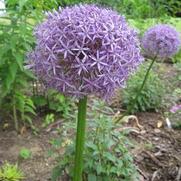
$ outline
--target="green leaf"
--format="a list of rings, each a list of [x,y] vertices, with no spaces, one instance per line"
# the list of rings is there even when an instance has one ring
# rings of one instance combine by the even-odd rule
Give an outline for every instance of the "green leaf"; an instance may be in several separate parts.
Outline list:
[[[97,181],[96,175],[92,174],[88,174],[88,181]]]
[[[61,167],[57,166],[53,168],[51,176],[51,181],[58,181],[58,179],[60,176],[62,171]]]
[[[98,150],[97,145],[92,142],[88,142],[90,143],[86,143],[86,145],[87,147],[92,149],[93,150]]]
[[[21,71],[23,71],[23,66],[22,63],[23,65],[24,56],[18,52],[14,52],[13,54],[18,65]]]
[[[102,170],[102,166],[101,163],[96,164],[98,165],[94,165],[96,166],[96,170],[98,175],[101,174]]]
[[[19,0],[19,8],[21,12],[23,8],[28,0]]]
[[[47,105],[47,101],[45,97],[40,95],[38,96],[33,96],[32,99],[34,103],[37,107],[42,107],[46,105]]]
[[[24,115],[24,121],[28,122],[31,126],[32,128],[33,125],[31,117],[27,115]]]
[[[36,114],[33,108],[29,107],[26,105],[24,111],[26,113],[31,113],[32,115],[36,115]]]
[[[23,96],[20,96],[16,94],[15,99],[16,97],[16,109],[20,111],[20,112],[24,114],[25,102],[25,100]]]
[[[33,75],[33,73],[32,72],[28,70],[24,70],[25,75],[32,79],[37,80],[37,77]]]
[[[7,75],[4,81],[5,83],[6,90],[9,91],[10,88],[12,83],[14,82],[16,75],[17,71],[17,67],[18,68],[16,63],[15,62],[11,64],[8,69]]]
[[[110,152],[106,152],[102,155],[105,157],[109,160],[113,162],[116,162],[116,159],[114,155],[113,156]]]
[[[3,45],[5,46],[0,47],[1,51],[0,52],[0,65],[4,64],[6,55],[10,49],[11,48],[7,45]]]

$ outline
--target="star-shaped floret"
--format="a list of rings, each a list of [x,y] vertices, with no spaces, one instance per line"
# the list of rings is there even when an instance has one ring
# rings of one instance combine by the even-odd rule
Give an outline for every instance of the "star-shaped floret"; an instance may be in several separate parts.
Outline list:
[[[85,42],[85,39],[88,38],[90,40],[92,40],[91,34],[92,36],[94,33],[93,29],[90,28],[90,25],[86,26],[79,28],[81,29],[78,33],[78,35],[83,37],[83,41]]]
[[[62,49],[61,47],[58,51],[57,49],[57,53],[63,53],[64,55],[64,59],[66,59],[68,55],[69,54],[74,55],[73,51],[72,53],[72,47],[71,49],[72,45],[72,40],[68,41],[65,43],[61,40],[58,41],[61,43]]]
[[[74,90],[75,88],[76,87],[69,83],[69,82],[66,76],[62,73],[58,75],[60,76],[59,77],[55,77],[55,81],[56,80],[60,82],[62,86],[60,87],[62,87],[62,91],[66,91],[66,89],[70,89]]]
[[[81,75],[82,72],[88,72],[87,68],[89,65],[89,63],[85,63],[87,58],[87,56],[85,56],[81,61],[78,56],[77,58],[76,56],[76,62],[78,62],[71,67],[74,68],[78,69],[78,75]]]
[[[86,52],[90,49],[89,48],[85,46],[85,43],[81,44],[76,41],[75,44],[75,48],[71,48],[73,49],[71,50],[78,51],[77,56],[80,56],[78,55],[83,54],[85,58],[87,56]]]
[[[93,63],[91,63],[91,67],[96,66],[97,66],[98,70],[100,71],[106,66],[108,66],[107,62],[106,64],[105,61],[107,58],[107,56],[105,55],[101,56],[99,51],[97,51],[96,54],[96,56],[90,56],[90,57],[93,61]]]
[[[118,42],[122,41],[121,40],[120,36],[119,38],[115,38],[114,36],[109,36],[109,38],[104,38],[103,45],[110,46],[111,48],[111,50],[116,50],[114,49],[118,47]]]
[[[84,77],[83,80],[88,83],[88,84],[97,88],[100,89],[101,87],[93,81],[88,79]]]

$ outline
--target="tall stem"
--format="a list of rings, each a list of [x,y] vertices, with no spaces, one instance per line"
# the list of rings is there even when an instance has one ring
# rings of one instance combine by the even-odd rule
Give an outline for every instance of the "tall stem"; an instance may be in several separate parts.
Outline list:
[[[16,107],[15,98],[13,98],[13,116],[15,128],[16,131],[18,132],[19,129],[17,116]]]
[[[156,60],[157,57],[155,56],[152,60],[149,66],[143,81],[139,90],[136,95],[136,96],[133,101],[131,105],[129,106],[127,111],[120,117],[115,121],[117,123],[124,117],[130,113],[134,107],[138,99],[138,98],[140,95],[144,87],[149,76],[150,71],[153,65]]]
[[[78,121],[77,125],[76,142],[76,150],[75,157],[74,174],[73,181],[82,181],[82,177],[83,163],[83,153],[85,140],[85,136],[86,120],[86,113],[87,101],[87,97],[83,97],[85,98],[79,100],[78,107]]]

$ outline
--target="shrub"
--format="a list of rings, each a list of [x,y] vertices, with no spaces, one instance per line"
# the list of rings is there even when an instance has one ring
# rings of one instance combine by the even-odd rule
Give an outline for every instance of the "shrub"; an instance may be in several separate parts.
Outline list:
[[[164,93],[164,87],[163,83],[160,79],[156,72],[155,73],[152,69],[147,80],[147,81],[143,89],[136,102],[134,107],[131,112],[133,113],[141,111],[145,111],[156,110],[162,106],[162,101]],[[144,78],[146,71],[148,67],[147,64],[143,64],[136,73],[129,78],[126,88],[121,92],[122,94],[122,102],[124,107],[129,108],[132,104],[140,88]]]

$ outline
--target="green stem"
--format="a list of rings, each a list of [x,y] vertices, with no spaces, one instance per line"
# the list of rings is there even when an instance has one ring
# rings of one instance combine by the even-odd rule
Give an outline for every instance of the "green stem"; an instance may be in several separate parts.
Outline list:
[[[136,96],[133,101],[131,105],[129,106],[127,111],[120,117],[114,122],[117,123],[124,117],[129,114],[130,114],[130,113],[134,107],[137,101],[137,100],[141,93],[145,85],[149,75],[151,69],[153,65],[156,60],[157,57],[155,56],[152,60],[150,65],[149,66],[143,81],[139,90],[136,95]]]
[[[18,132],[19,129],[17,117],[16,107],[15,100],[13,100],[13,116],[15,128],[16,131]],[[13,99],[15,99],[14,97]]]
[[[78,107],[78,121],[77,125],[76,142],[76,150],[75,157],[74,174],[73,181],[82,181],[82,177],[83,163],[83,153],[85,140],[85,136],[86,120],[86,113],[87,101],[87,97],[83,97],[85,98],[79,100]]]

